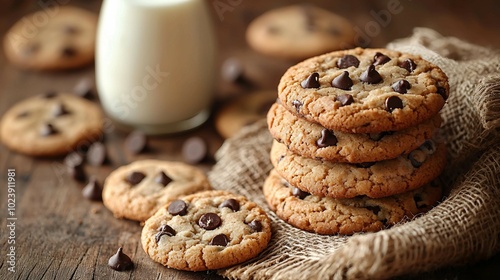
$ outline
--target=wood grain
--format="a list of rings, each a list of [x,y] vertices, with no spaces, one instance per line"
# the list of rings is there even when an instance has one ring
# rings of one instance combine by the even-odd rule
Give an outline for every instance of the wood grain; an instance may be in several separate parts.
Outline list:
[[[80,193],[83,185],[70,180],[60,158],[52,159],[36,159],[13,153],[0,144],[0,226],[3,232],[6,227],[7,191],[6,184],[8,168],[16,168],[16,196],[17,224],[16,231],[17,273],[8,274],[6,261],[0,262],[0,279],[222,279],[214,273],[189,273],[172,270],[152,262],[143,251],[139,239],[141,228],[138,223],[115,219],[102,204],[85,200]],[[415,26],[425,26],[433,28],[445,35],[456,36],[478,44],[500,48],[500,22],[498,18],[500,2],[491,0],[479,1],[418,1],[400,0],[403,12],[392,16],[390,21],[377,35],[370,38],[370,46],[379,47],[396,38],[408,36]],[[281,75],[294,62],[272,59],[254,52],[247,47],[245,40],[245,28],[251,20],[266,10],[287,4],[302,2],[281,0],[277,1],[243,1],[232,10],[224,13],[224,19],[219,18],[216,9],[212,10],[219,46],[219,66],[227,57],[236,57],[244,63],[248,78],[252,81],[253,87],[242,88],[228,83],[218,77],[217,90],[217,99],[214,105],[214,112],[225,101],[236,95],[259,89],[275,89]],[[183,160],[180,151],[183,141],[192,136],[200,136],[208,141],[210,153],[214,154],[223,141],[214,128],[212,118],[205,125],[192,131],[176,135],[151,137],[149,152],[135,156],[128,153],[122,148],[126,132],[111,128],[106,135],[106,144],[110,163],[100,168],[86,166],[86,173],[95,175],[101,183],[113,169],[138,159],[153,157],[168,160]],[[2,51],[0,58],[0,115],[11,106],[24,98],[50,90],[69,91],[81,77],[94,77],[93,66],[74,71],[53,73],[42,73],[22,71],[7,63]],[[348,18],[362,30],[374,19],[373,14],[387,8],[388,1],[339,1],[317,0],[310,2],[338,13]],[[436,272],[404,277],[404,279],[464,279],[470,276],[480,279],[498,271],[500,257],[496,256],[490,260],[474,265],[456,268],[446,268]],[[4,35],[9,27],[23,15],[40,9],[40,4],[50,1],[0,0],[0,36]],[[108,259],[121,245],[135,263],[135,269],[127,272],[115,272],[107,266]],[[69,3],[98,12],[102,1],[73,0]],[[8,249],[7,240],[2,233],[1,245],[2,261]],[[208,162],[198,165],[208,172],[214,162]],[[211,5],[216,1],[207,0]]]

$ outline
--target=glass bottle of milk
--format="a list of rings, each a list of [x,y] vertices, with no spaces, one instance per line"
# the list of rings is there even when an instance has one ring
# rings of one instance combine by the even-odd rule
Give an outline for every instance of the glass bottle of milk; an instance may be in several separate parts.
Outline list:
[[[99,95],[105,111],[117,124],[129,128],[140,129],[149,134],[157,134],[177,132],[190,129],[200,125],[207,120],[214,90],[215,42],[212,24],[206,1],[198,0],[105,0],[102,6],[99,20],[96,51],[96,82]]]

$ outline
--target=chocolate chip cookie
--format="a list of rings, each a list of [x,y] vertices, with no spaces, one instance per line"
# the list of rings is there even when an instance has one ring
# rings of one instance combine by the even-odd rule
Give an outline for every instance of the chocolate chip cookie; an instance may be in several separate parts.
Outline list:
[[[304,230],[321,234],[353,234],[359,232],[372,232],[377,231],[412,218],[419,213],[426,212],[441,199],[441,187],[434,182],[416,190],[398,195],[382,198],[374,199],[366,197],[359,197],[347,199],[337,199],[312,195],[293,187],[283,179],[273,169],[265,182],[263,188],[264,195],[270,207],[281,219],[294,226]]]
[[[304,59],[316,55],[335,50],[350,48],[354,46],[355,33],[351,24],[348,20],[338,15],[326,10],[307,4],[295,5],[274,9],[263,14],[257,18],[249,25],[246,35],[247,41],[252,48],[261,53],[272,56],[289,59]]]
[[[155,261],[174,269],[193,271],[211,270],[228,267],[248,260],[257,256],[261,251],[265,249],[271,237],[271,223],[265,212],[256,204],[239,195],[224,191],[207,191],[183,197],[161,208],[146,222],[141,235],[141,240],[144,251]]]
[[[103,129],[103,116],[99,106],[76,95],[50,92],[45,94],[26,99],[16,104],[5,113],[0,123],[0,139],[7,147],[15,151],[32,156],[56,156],[65,154],[73,150],[87,145],[99,139]]]
[[[449,94],[449,87],[447,77],[443,71],[438,67],[418,56],[385,49],[365,49],[357,48],[352,50],[334,52],[309,59],[289,68],[280,81],[278,89],[278,95],[283,105],[291,112],[303,117],[309,121],[318,123],[330,130],[351,133],[377,133],[402,130],[416,125],[436,115],[443,106]]]
[[[25,16],[16,23],[6,34],[4,40],[4,49],[8,60],[21,68],[39,70],[59,70],[77,68],[92,63],[94,59],[95,40],[97,21],[97,15],[80,8],[65,6],[57,6],[52,9],[45,9]]]
[[[144,221],[150,217],[161,207],[167,203],[182,196],[197,192],[212,189],[207,178],[203,172],[195,167],[179,162],[175,162],[155,160],[141,160],[119,168],[112,172],[105,180],[102,196],[104,205],[118,218],[125,218],[138,221]]]
[[[265,118],[267,112],[273,103],[276,101],[277,95],[275,91],[257,91],[248,94],[242,95],[232,100],[219,110],[215,119],[215,125],[218,132],[225,138],[229,138],[234,135],[243,127]]]
[[[440,174],[446,165],[446,152],[444,144],[435,144],[433,140],[428,140],[417,149],[408,154],[394,159],[376,162],[354,164],[344,163],[337,163],[303,157],[292,153],[286,149],[286,146],[274,141],[271,152],[271,160],[278,173],[292,185],[302,190],[316,195],[337,198],[351,198],[356,196],[365,195],[372,198],[384,197],[416,189],[430,182]]]
[[[438,115],[414,127],[411,127],[401,131],[392,132],[390,131],[379,133],[352,134],[329,130],[318,124],[309,122],[289,112],[278,104],[274,104],[269,111],[267,118],[269,129],[273,137],[279,142],[287,146],[290,151],[305,157],[328,160],[338,162],[344,162],[357,163],[378,161],[395,158],[403,154],[406,154],[420,146],[425,140],[430,139],[440,126],[441,122],[440,116]]]

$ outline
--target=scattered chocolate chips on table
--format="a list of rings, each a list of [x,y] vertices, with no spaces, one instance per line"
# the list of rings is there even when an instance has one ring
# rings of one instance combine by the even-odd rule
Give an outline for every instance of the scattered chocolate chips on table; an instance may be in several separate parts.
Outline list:
[[[67,166],[67,169],[70,176],[75,180],[82,183],[85,182],[87,177],[83,167],[83,165],[75,165],[71,166]]]
[[[83,189],[82,191],[82,195],[86,198],[93,201],[102,201],[102,189],[101,185],[97,182],[97,179],[93,176],[91,176],[88,183]]]
[[[88,163],[93,166],[99,166],[103,165],[106,161],[107,160],[107,156],[105,144],[104,144],[100,142],[94,142],[94,143],[90,145],[89,149],[88,149],[86,158]]]
[[[222,78],[226,81],[237,84],[247,85],[251,84],[245,74],[244,64],[238,59],[234,57],[231,57],[226,59],[223,63],[221,67],[221,72]]]
[[[136,130],[132,132],[126,137],[124,144],[127,149],[127,150],[133,154],[138,154],[146,150],[147,146],[147,137],[142,131]]]
[[[182,149],[182,153],[184,160],[188,163],[192,164],[196,164],[201,162],[207,158],[208,148],[206,142],[200,137],[191,137],[186,140],[183,144]]]
[[[119,271],[123,271],[133,269],[134,265],[130,257],[123,253],[123,250],[121,246],[114,255],[109,258],[108,262],[108,266],[115,270]]]

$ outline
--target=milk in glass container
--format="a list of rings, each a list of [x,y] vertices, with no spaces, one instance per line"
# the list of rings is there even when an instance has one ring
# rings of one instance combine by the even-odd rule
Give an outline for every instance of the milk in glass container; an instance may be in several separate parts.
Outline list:
[[[172,133],[190,129],[200,125],[207,120],[214,90],[215,42],[211,19],[206,1],[198,0],[105,0],[102,6],[98,25],[96,55],[96,83],[100,99],[105,112],[119,125],[133,129],[139,129],[150,134]]]

